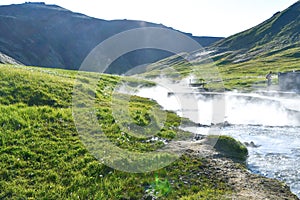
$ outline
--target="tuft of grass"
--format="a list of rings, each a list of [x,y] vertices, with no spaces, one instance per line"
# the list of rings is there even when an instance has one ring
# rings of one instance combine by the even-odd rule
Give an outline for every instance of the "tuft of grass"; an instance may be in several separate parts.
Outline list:
[[[227,157],[238,160],[244,162],[245,162],[248,155],[248,151],[245,145],[231,137],[222,135],[221,136],[215,135],[209,135],[207,138],[207,143],[210,144],[214,144],[214,148],[218,151],[223,154]]]

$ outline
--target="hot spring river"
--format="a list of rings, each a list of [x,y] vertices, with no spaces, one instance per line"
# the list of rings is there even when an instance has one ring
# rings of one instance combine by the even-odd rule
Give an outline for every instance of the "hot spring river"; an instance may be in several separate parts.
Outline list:
[[[172,93],[165,87],[158,86],[153,88],[145,88],[140,90],[137,95],[154,99],[165,109],[175,111],[180,115],[188,118],[197,123],[205,125],[210,125],[211,123],[228,122],[229,126],[218,128],[219,133],[231,136],[244,143],[248,143],[252,142],[255,144],[248,146],[249,153],[249,157],[247,161],[248,167],[254,173],[281,180],[287,183],[295,194],[300,198],[300,141],[299,137],[300,133],[300,120],[299,116],[300,108],[299,96],[295,94],[288,94],[280,95],[271,92],[247,94],[231,93],[226,93],[222,95],[211,94],[189,93],[184,91],[178,94],[172,90]],[[184,127],[183,129],[199,134],[210,134],[211,127]]]

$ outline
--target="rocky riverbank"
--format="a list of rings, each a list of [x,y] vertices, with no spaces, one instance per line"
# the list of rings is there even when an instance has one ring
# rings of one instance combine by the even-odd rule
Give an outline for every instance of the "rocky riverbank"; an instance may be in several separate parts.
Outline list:
[[[231,188],[233,192],[231,194],[227,194],[221,197],[221,199],[228,199],[247,200],[251,199],[256,200],[264,200],[268,199],[273,200],[280,200],[285,199],[290,200],[299,198],[291,192],[289,187],[284,183],[274,179],[270,179],[256,174],[251,173],[246,167],[245,163],[240,159],[236,159],[235,157],[231,157],[228,153],[221,150],[217,150],[211,145],[207,142],[207,137],[194,142],[179,142],[173,147],[185,149],[185,152],[190,155],[203,158],[203,166],[202,170],[206,173],[210,175],[211,178],[217,178],[227,183]]]

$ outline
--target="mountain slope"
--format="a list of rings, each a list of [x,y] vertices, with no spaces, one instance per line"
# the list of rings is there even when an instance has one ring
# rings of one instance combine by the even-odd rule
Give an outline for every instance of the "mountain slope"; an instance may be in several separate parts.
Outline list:
[[[271,18],[256,26],[243,32],[239,33],[215,43],[215,44],[211,47],[219,52],[230,51],[234,51],[245,52],[254,51],[257,53],[265,52],[271,50],[283,48],[287,47],[291,45],[299,44],[300,38],[300,1],[294,4],[282,12],[278,12],[271,17]]]
[[[22,64],[22,63],[4,54],[0,52],[0,63],[5,64]]]
[[[78,13],[74,13],[70,11],[55,5],[46,5],[43,3],[24,3],[26,4],[4,6],[0,6],[0,51],[26,65],[34,65],[48,67],[56,67],[68,69],[78,69],[81,63],[88,53],[99,43],[113,35],[126,30],[143,27],[156,27],[169,28],[162,25],[140,21],[120,20],[107,21],[86,16]],[[155,61],[163,58],[169,55],[155,52],[151,52],[144,59],[137,61],[136,57],[140,57],[140,53],[125,59],[125,71],[129,68],[137,65]],[[222,38],[196,37],[186,33],[204,46],[208,45]]]
[[[219,91],[236,89],[244,91],[246,90],[251,91],[259,89],[266,89],[266,81],[265,77],[268,72],[273,71],[273,82],[272,89],[278,89],[277,85],[278,81],[276,73],[280,72],[295,71],[300,71],[300,3],[299,1],[282,12],[277,12],[274,16],[262,23],[250,29],[219,41],[210,46],[205,49],[206,51],[201,50],[185,57],[183,56],[171,57],[160,61],[148,68],[148,72],[144,74],[147,77],[152,77],[160,75],[165,66],[173,66],[174,76],[179,73],[184,77],[191,75],[193,78],[206,81],[205,90],[217,90]],[[217,75],[213,77],[208,77],[204,73],[208,73],[212,76],[212,70]]]

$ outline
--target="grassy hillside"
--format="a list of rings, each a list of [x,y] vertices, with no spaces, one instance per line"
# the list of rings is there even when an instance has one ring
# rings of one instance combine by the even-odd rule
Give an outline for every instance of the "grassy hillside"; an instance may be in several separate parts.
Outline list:
[[[247,30],[224,39],[214,44],[213,46],[221,51],[234,51],[247,52],[252,51],[253,56],[269,50],[276,49],[281,49],[294,44],[299,43],[300,19],[300,2],[298,1],[283,11],[275,13],[271,18],[254,27]]]
[[[300,70],[300,56],[299,52],[300,48],[299,38],[300,24],[300,2],[298,1],[283,11],[275,14],[269,19],[252,28],[219,41],[207,48],[208,55],[203,52],[195,52],[188,56],[177,57],[168,58],[155,64],[150,68],[146,76],[151,77],[159,75],[164,66],[172,66],[175,70],[168,72],[173,76],[180,74],[182,78],[192,74],[196,78],[207,83],[205,89],[212,90],[220,90],[220,91],[236,89],[246,91],[258,89],[266,89],[266,81],[265,76],[270,71],[274,71],[273,83],[276,87],[277,81],[277,73],[295,70]]]
[[[237,89],[247,91],[266,88],[266,81],[265,77],[268,72],[272,71],[274,75],[273,83],[276,87],[277,81],[277,73],[296,70],[300,70],[300,52],[299,34],[300,28],[300,2],[298,1],[283,11],[275,14],[271,18],[252,28],[219,41],[206,48],[207,52],[194,52],[190,55],[185,55],[175,56],[159,61],[151,66],[145,76],[152,77],[160,75],[161,71],[173,66],[174,71],[169,70],[168,75],[175,76],[182,78],[192,75],[202,81],[206,82],[206,89],[211,90],[220,90],[220,91]]]
[[[299,66],[300,57],[299,53],[300,47],[296,45],[296,47],[287,48],[279,51],[273,51],[267,52],[254,59],[241,63],[233,63],[226,61],[230,55],[222,57],[223,58],[212,57],[213,60],[215,60],[215,65],[216,65],[223,80],[225,88],[229,90],[235,89],[242,90],[247,90],[266,89],[266,81],[265,77],[268,72],[271,71],[273,72],[273,85],[275,86],[278,84],[277,73],[296,70],[300,70],[300,64]]]
[[[73,119],[71,107],[72,103],[72,93],[76,72],[52,69],[7,65],[0,65],[0,149],[0,199],[140,199],[144,196],[154,194],[162,199],[196,199],[220,199],[220,195],[231,193],[231,189],[226,182],[213,174],[205,172],[206,166],[205,159],[186,154],[167,167],[154,172],[134,174],[118,171],[106,166],[94,157],[82,143],[76,130]],[[121,133],[120,129],[112,119],[111,109],[109,103],[114,85],[121,81],[121,78],[116,76],[102,75],[97,95],[97,109],[99,122],[103,123],[105,133],[116,146],[137,152],[150,151],[161,147],[165,144],[159,140],[148,141],[144,139],[132,137],[132,133]],[[156,103],[147,99],[137,97],[133,97],[130,112],[136,123],[147,123],[148,107],[159,107]],[[177,134],[186,135],[178,130],[179,118],[174,113],[168,112],[167,123],[155,136],[159,138],[168,140],[174,138]],[[78,79],[85,80],[86,76],[82,73]],[[136,80],[129,79],[126,81],[136,84]]]
[[[229,90],[252,91],[258,89],[266,89],[266,75],[269,71],[273,71],[273,88],[278,84],[277,73],[280,72],[284,72],[296,70],[300,70],[300,53],[299,55],[300,45],[291,45],[287,47],[279,50],[265,51],[255,58],[242,62],[235,62],[231,60],[236,56],[233,52],[227,52],[215,55],[211,55],[200,58],[196,57],[188,62],[185,55],[165,59],[152,65],[147,73],[143,73],[145,77],[152,78],[160,75],[166,69],[166,76],[182,79],[191,75],[196,79],[202,80],[207,83],[204,87],[209,90]],[[169,70],[171,66],[174,70]]]

